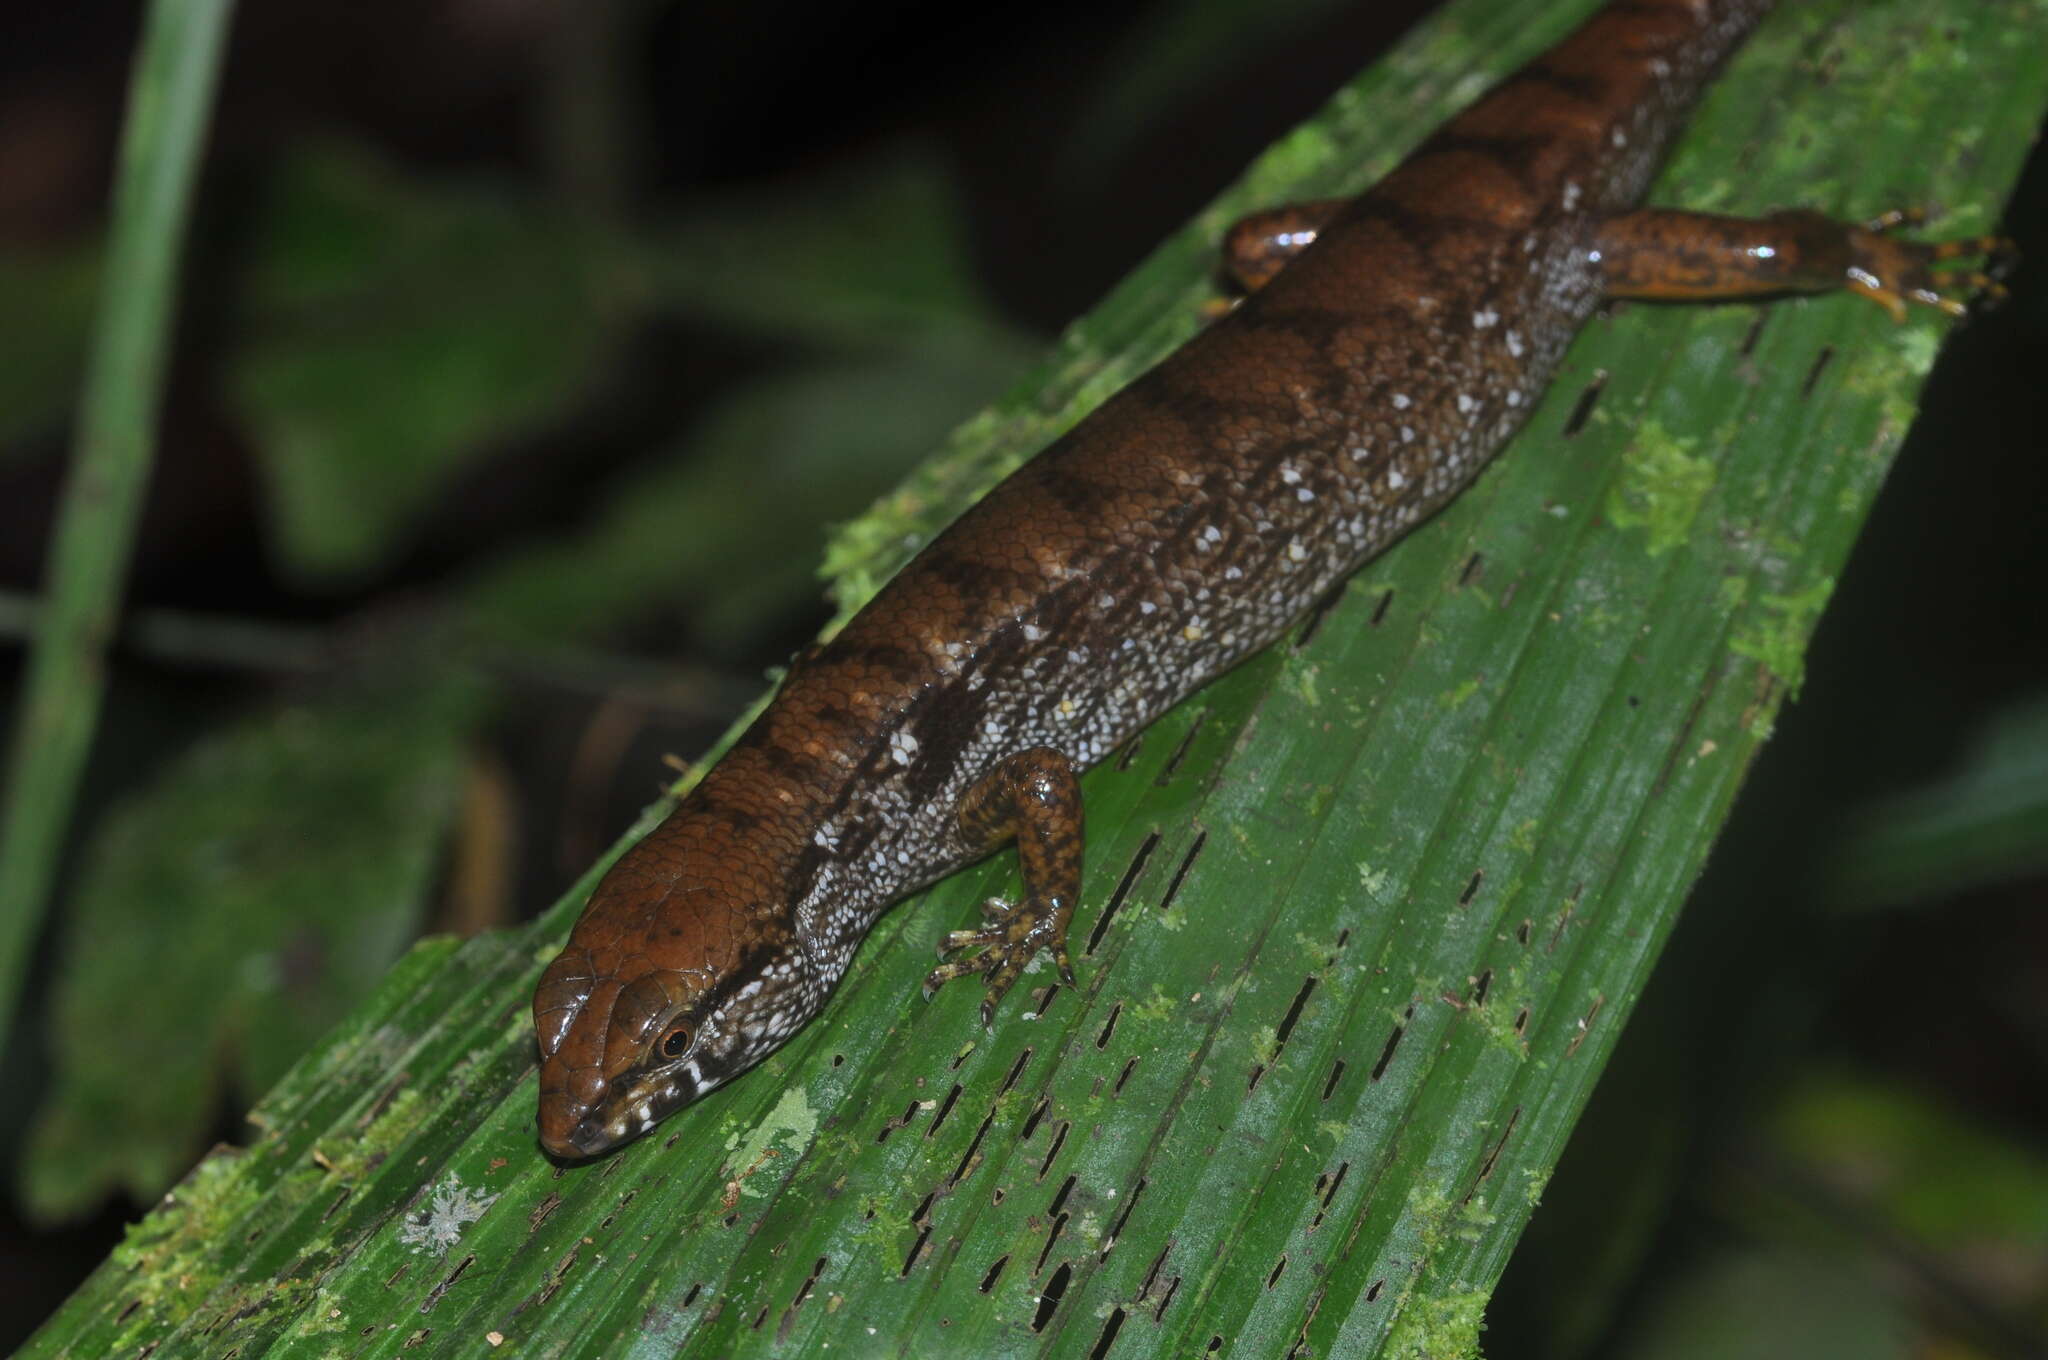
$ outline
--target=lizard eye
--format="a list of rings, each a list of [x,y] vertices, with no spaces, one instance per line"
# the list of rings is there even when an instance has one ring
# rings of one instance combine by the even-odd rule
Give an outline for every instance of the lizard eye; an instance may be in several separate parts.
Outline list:
[[[670,1030],[662,1039],[659,1046],[660,1051],[665,1058],[675,1059],[684,1056],[691,1044],[692,1036],[687,1028],[679,1026]]]

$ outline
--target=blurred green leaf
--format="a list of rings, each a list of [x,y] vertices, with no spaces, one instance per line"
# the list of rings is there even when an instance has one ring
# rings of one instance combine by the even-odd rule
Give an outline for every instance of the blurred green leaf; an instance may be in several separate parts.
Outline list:
[[[1853,815],[1834,852],[1829,895],[1845,910],[1887,907],[1942,900],[1986,883],[2013,880],[2048,867],[2048,697],[2035,696],[1998,713],[1951,773],[1922,787],[1866,806]]]
[[[814,342],[839,343],[870,351],[880,343],[942,331],[999,328],[975,275],[949,173],[930,150],[906,144],[849,167],[704,204],[652,237],[646,269],[656,296],[679,309],[742,328]]]
[[[1868,1208],[1930,1252],[1954,1253],[1959,1274],[1978,1274],[1971,1266],[1993,1252],[2014,1253],[2034,1261],[2031,1272],[2048,1288],[2048,1155],[1914,1091],[1863,1076],[1827,1071],[1807,1074],[1785,1094],[1767,1125],[1777,1154],[1795,1171]]]
[[[579,395],[606,353],[611,314],[593,245],[533,207],[483,187],[456,188],[409,179],[353,147],[317,142],[299,148],[278,164],[260,215],[243,344],[230,365],[229,397],[254,434],[271,506],[276,554],[285,570],[320,585],[340,584],[374,568],[401,542],[416,513],[492,440],[555,416]]]
[[[1886,1278],[1864,1261],[1833,1255],[1763,1250],[1724,1253],[1684,1276],[1652,1304],[1648,1318],[1627,1337],[1618,1353],[1640,1360],[1911,1360],[1926,1353],[1914,1347],[1914,1327]]]
[[[202,1147],[223,1099],[223,1065],[236,1103],[268,1087],[378,980],[419,927],[455,804],[475,695],[446,682],[383,689],[265,714],[207,738],[159,779],[112,810],[92,842],[81,883],[68,906],[51,1018],[58,1078],[36,1119],[19,1180],[26,1205],[45,1220],[88,1209],[116,1186],[145,1201],[159,1193]]]
[[[2048,1300],[2048,1160],[2041,1151],[1892,1080],[1838,1069],[1797,1071],[1702,1191],[1721,1229],[1715,1236],[1749,1244],[1703,1261],[1680,1261],[1668,1275],[1651,1330],[1661,1339],[1628,1346],[1630,1355],[1933,1354],[2027,1356],[2040,1350],[2042,1307]],[[1729,1291],[1756,1290],[1748,1317],[1708,1321]],[[1759,1273],[1776,1273],[1798,1283],[1790,1294],[1755,1281]],[[1891,1337],[1882,1350],[1868,1324],[1881,1316]],[[1825,1336],[1832,1348],[1812,1349]]]
[[[0,326],[0,458],[17,447],[22,437],[55,426],[67,417],[82,376],[104,258],[98,241],[46,250],[11,249],[0,252]]]

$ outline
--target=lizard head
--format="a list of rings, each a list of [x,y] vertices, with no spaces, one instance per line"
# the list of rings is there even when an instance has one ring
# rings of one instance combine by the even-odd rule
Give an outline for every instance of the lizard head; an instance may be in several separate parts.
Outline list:
[[[532,1003],[540,1056],[539,1138],[546,1152],[569,1161],[598,1156],[644,1133],[665,1117],[758,1063],[817,1011],[828,988],[811,985],[811,968],[786,921],[787,909],[742,871],[731,854],[707,854],[685,826],[666,825],[633,849],[602,879],[561,954],[543,972]]]

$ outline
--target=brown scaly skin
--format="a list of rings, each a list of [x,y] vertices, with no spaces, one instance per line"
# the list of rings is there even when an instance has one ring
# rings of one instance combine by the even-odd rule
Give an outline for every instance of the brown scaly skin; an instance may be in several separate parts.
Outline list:
[[[1698,298],[1852,286],[1898,310],[1902,297],[1945,305],[1937,264],[1991,243],[1923,247],[1800,212],[1750,222],[1633,207],[1689,103],[1770,0],[1642,0],[1614,5],[1439,131],[1379,185],[1351,203],[1299,207],[1237,243],[1242,271],[1262,288],[999,486],[916,557],[831,643],[799,661],[774,703],[671,816],[607,874],[535,994],[542,1146],[563,1159],[602,1154],[764,1058],[820,1010],[869,927],[893,901],[1015,837],[1020,843],[1027,898],[948,938],[927,987],[978,971],[988,977],[985,1018],[1031,957],[1048,949],[1067,979],[1064,937],[1081,875],[1081,804],[1074,776],[1194,688],[1277,636],[1308,604],[1455,494],[1521,425],[1576,330],[1604,295]]]

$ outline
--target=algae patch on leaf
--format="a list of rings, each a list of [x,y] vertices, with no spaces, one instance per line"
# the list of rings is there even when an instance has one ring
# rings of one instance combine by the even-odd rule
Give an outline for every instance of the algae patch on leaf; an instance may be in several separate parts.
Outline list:
[[[1690,453],[1697,440],[1672,436],[1655,420],[1644,421],[1624,457],[1623,475],[1608,494],[1606,505],[1607,518],[1620,529],[1643,528],[1648,532],[1650,555],[1658,556],[1684,541],[1717,476],[1712,461]]]
[[[1801,591],[1761,596],[1762,611],[1730,643],[1731,651],[1759,662],[1783,683],[1788,692],[1796,693],[1803,679],[1805,644],[1834,587],[1834,577],[1827,576]]]

